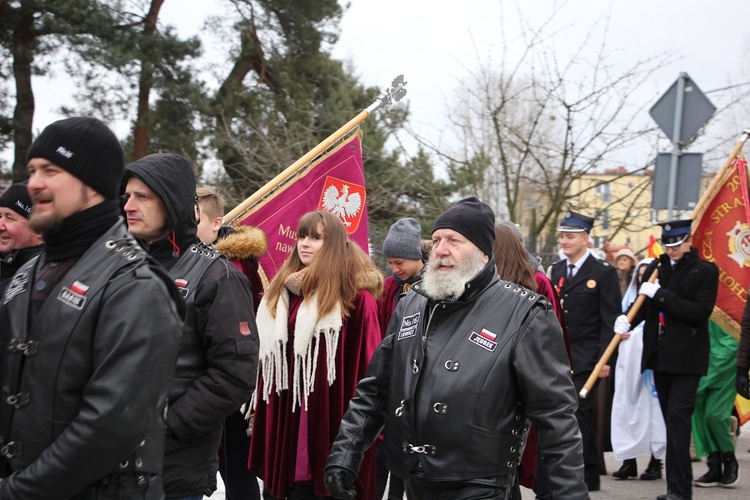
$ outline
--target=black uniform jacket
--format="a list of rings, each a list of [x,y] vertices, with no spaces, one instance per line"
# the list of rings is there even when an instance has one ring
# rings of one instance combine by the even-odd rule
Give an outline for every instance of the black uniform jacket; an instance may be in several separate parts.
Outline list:
[[[645,319],[642,370],[657,368],[657,344],[659,340],[659,313],[664,312],[661,336],[666,355],[666,371],[670,373],[705,375],[708,368],[710,345],[708,329],[708,320],[713,311],[718,293],[718,269],[714,264],[699,258],[696,248],[692,248],[671,268],[669,257],[665,254],[649,265],[644,274],[644,280],[648,280],[658,264],[660,289],[655,293],[653,299],[647,298],[631,324],[637,324]]]
[[[384,424],[389,469],[400,477],[406,477],[420,461],[428,479],[435,481],[461,481],[514,475],[530,421],[536,425],[542,452],[548,459],[551,489],[557,498],[587,498],[584,480],[581,439],[574,413],[577,403],[559,323],[546,299],[517,285],[501,281],[496,272],[492,259],[481,273],[467,284],[463,295],[456,301],[431,301],[417,283],[399,303],[389,325],[388,334],[376,350],[367,375],[359,384],[333,445],[328,464],[357,471],[364,451],[375,440]]]
[[[616,270],[613,266],[593,255],[589,255],[571,280],[567,280],[568,262],[566,258],[552,265],[551,280],[559,294],[571,348],[572,366],[575,372],[591,372],[609,344],[614,334],[613,330],[615,318],[621,314],[621,298]]]

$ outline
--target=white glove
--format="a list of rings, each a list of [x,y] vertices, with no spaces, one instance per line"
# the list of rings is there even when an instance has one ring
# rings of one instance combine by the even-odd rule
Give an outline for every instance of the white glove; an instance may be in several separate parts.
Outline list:
[[[630,326],[630,322],[628,320],[626,315],[621,315],[616,318],[614,325],[614,334],[626,334],[631,330]]]
[[[641,286],[638,293],[642,295],[648,296],[649,298],[653,298],[657,290],[661,289],[658,278],[654,283],[644,282]]]

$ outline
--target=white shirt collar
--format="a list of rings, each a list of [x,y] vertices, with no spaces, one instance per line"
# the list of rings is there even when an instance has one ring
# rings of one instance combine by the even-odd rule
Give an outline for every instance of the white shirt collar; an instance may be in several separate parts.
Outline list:
[[[575,262],[571,262],[570,259],[567,259],[568,265],[572,264],[576,267],[576,272],[580,269],[582,265],[588,257],[588,256],[592,254],[590,249],[587,248],[585,253]]]

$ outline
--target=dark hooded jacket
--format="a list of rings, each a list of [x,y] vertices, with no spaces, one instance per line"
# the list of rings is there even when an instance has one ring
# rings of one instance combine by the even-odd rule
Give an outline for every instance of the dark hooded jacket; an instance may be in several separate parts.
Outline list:
[[[224,257],[198,240],[195,214],[195,180],[189,160],[174,154],[153,154],[126,166],[124,183],[132,176],[145,183],[162,201],[167,213],[168,236],[151,244],[147,251],[165,267],[182,292],[188,306],[188,317],[179,353],[175,378],[170,389],[164,465],[164,487],[168,498],[199,494],[210,495],[216,489],[217,455],[223,420],[248,400],[254,389],[258,357],[258,334],[253,312],[250,285],[244,275]]]

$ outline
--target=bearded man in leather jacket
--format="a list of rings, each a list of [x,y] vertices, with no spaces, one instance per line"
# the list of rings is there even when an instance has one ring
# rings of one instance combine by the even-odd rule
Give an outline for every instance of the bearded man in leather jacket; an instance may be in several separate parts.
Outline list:
[[[569,364],[559,325],[553,310],[543,297],[519,286],[499,280],[492,255],[494,239],[494,214],[491,208],[472,196],[460,201],[437,218],[432,233],[433,249],[421,284],[414,285],[400,302],[389,325],[388,334],[375,352],[367,376],[359,382],[329,455],[325,481],[333,496],[353,499],[352,485],[364,452],[384,427],[389,469],[404,480],[409,499],[510,498],[530,421],[537,427],[541,451],[548,461],[551,490],[555,498],[589,498],[583,478],[582,445],[575,414],[577,399],[569,373]]]
[[[124,181],[126,202],[124,206],[129,230],[148,250],[149,254],[165,267],[185,298],[188,314],[179,351],[175,376],[169,391],[164,469],[164,488],[168,498],[178,499],[210,496],[216,488],[219,443],[224,420],[250,398],[255,386],[259,340],[253,309],[250,285],[246,277],[225,257],[200,241],[197,235],[195,177],[190,162],[181,155],[161,153],[147,156],[126,166]]]
[[[95,118],[73,117],[50,124],[34,142],[28,153],[29,190],[33,204],[29,227],[43,234],[46,249],[19,269],[11,281],[0,304],[0,384],[3,394],[0,404],[0,499],[163,499],[161,476],[164,444],[164,410],[168,385],[172,378],[185,308],[177,290],[161,267],[149,258],[128,233],[120,214],[117,196],[124,165],[122,146],[108,127]]]

